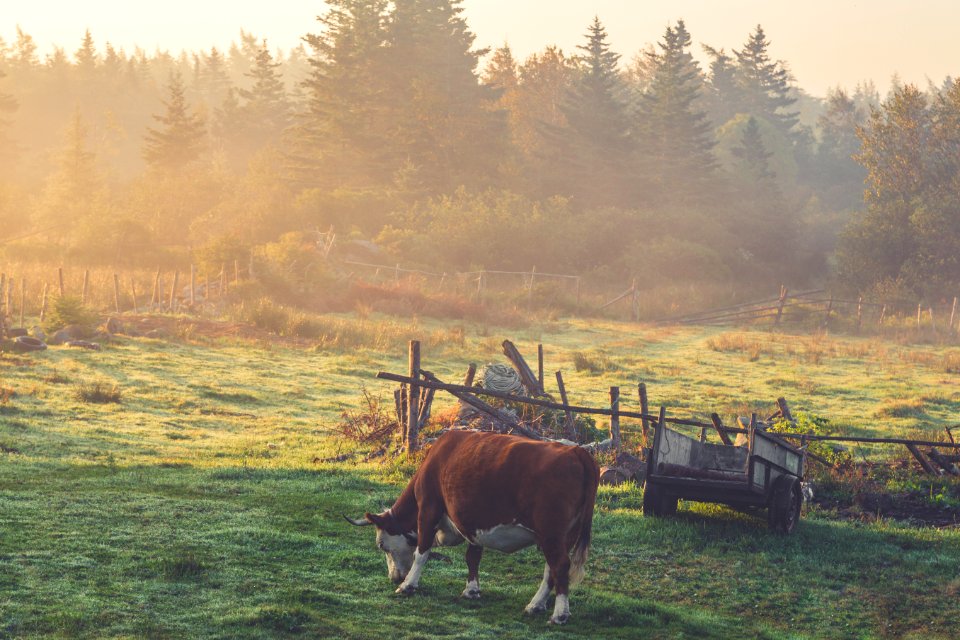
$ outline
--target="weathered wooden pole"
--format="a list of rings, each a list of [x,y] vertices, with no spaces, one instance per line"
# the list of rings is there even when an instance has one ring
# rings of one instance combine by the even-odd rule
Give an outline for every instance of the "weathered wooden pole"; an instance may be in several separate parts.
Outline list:
[[[114,273],[113,275],[114,287],[114,292],[115,310],[118,315],[121,312],[120,307],[120,287],[119,278],[118,274]]]
[[[58,271],[59,293],[60,297],[63,297],[65,293],[64,279],[63,272],[63,267],[58,267]]]
[[[833,296],[831,295],[828,301],[823,321],[822,326],[825,329],[829,328],[829,323],[833,305]]]
[[[544,354],[543,343],[538,344],[538,381],[541,389],[544,389]]]
[[[44,283],[42,295],[41,304],[40,316],[39,318],[41,323],[44,321],[47,307],[48,293],[48,283]]]
[[[176,295],[179,279],[179,271],[175,269],[175,272],[173,282],[170,293],[168,307],[171,312],[175,312],[176,310],[175,306],[176,302]]]
[[[787,296],[788,291],[785,285],[781,285],[780,295],[779,297],[777,314],[775,322],[776,325],[780,325],[782,319],[783,311]]]
[[[155,277],[153,290],[152,293],[150,303],[151,306],[160,304],[160,290],[161,270],[158,266],[158,270]]]
[[[407,438],[406,447],[408,455],[418,451],[419,396],[420,386],[411,383],[408,387],[407,418]],[[412,339],[409,344],[408,365],[409,377],[415,380],[420,379],[420,342]]]
[[[468,366],[468,369],[464,377],[462,386],[469,387],[473,385],[474,379],[476,374],[477,368],[476,364],[472,363]]]
[[[720,416],[716,413],[711,413],[711,420],[722,442],[726,445],[732,445],[733,442],[723,426]]]
[[[958,299],[956,296],[953,298],[953,302],[949,322],[949,331],[953,331]]]
[[[858,299],[857,312],[857,332],[859,333],[861,329],[862,325],[862,307],[863,299],[861,295]]]
[[[619,399],[620,391],[619,387],[613,386],[610,389],[610,406],[612,413],[610,419],[610,429],[611,445],[614,452],[620,451],[621,441],[619,414]]]
[[[574,415],[569,409],[565,409],[565,415],[564,436],[571,440],[577,441]],[[562,376],[562,372],[558,370],[555,374],[562,403],[568,406],[569,404],[564,381]]]
[[[235,259],[234,262],[234,284],[239,283],[240,277],[239,264],[239,260]]]
[[[138,310],[137,295],[135,281],[133,277],[131,277],[131,287],[133,310],[134,314],[139,314]]]
[[[638,392],[642,415],[649,415],[649,408],[646,383],[640,382],[638,385]],[[641,419],[642,433],[643,447],[648,447],[647,432],[650,426],[649,421],[645,418]]]
[[[576,280],[576,306],[579,311],[581,303],[581,277],[577,275]]]
[[[88,296],[89,280],[90,271],[85,269],[84,273],[82,286],[81,301],[82,304],[86,304]]]
[[[20,299],[19,316],[19,324],[20,328],[24,328],[25,303],[26,291],[26,282],[25,278],[21,277]]]
[[[157,307],[158,309],[162,307],[164,288],[163,276],[161,274],[158,278],[156,285],[157,287]]]
[[[886,313],[887,309],[887,305],[883,305],[881,311],[878,322],[878,330],[882,328]]]
[[[534,287],[536,272],[536,266],[534,265],[531,270],[530,274],[530,278],[528,288],[528,310],[532,308],[533,295]]]
[[[916,326],[917,330],[919,330],[921,326],[922,303],[918,303],[917,310],[916,322]]]
[[[634,277],[632,284],[631,309],[631,319],[635,322],[639,320],[638,294],[637,281]]]
[[[191,309],[193,309],[195,305],[196,299],[195,293],[196,287],[196,266],[193,264],[191,264],[190,269],[190,282],[189,297]]]
[[[226,294],[226,280],[225,265],[222,265],[220,275],[220,281],[219,296],[221,300]]]

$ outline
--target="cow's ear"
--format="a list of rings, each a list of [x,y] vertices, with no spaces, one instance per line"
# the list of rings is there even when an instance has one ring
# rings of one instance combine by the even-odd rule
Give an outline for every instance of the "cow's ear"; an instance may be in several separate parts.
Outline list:
[[[366,520],[380,528],[385,528],[386,524],[386,519],[384,516],[377,514],[367,513],[365,515]]]

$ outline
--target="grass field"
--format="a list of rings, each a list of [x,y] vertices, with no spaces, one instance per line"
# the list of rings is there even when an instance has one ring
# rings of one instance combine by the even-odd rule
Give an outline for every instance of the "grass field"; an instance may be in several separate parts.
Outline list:
[[[960,414],[960,349],[853,338],[796,336],[753,331],[654,328],[609,322],[561,321],[521,329],[340,317],[331,326],[351,327],[353,341],[324,340],[321,347],[259,339],[212,338],[186,327],[170,340],[121,338],[98,353],[56,347],[39,355],[0,355],[0,637],[154,637],[158,638],[385,637],[523,638],[541,636],[648,638],[957,637],[960,614],[960,529],[920,527],[889,521],[853,522],[813,508],[791,538],[772,537],[760,520],[717,507],[683,503],[677,518],[657,519],[641,516],[641,494],[634,486],[601,489],[587,579],[573,594],[571,624],[557,630],[520,613],[538,584],[543,559],[532,549],[509,557],[488,552],[481,568],[482,601],[460,601],[466,569],[459,550],[450,550],[453,564],[432,563],[413,599],[396,597],[370,533],[344,524],[340,513],[358,514],[391,503],[413,468],[413,463],[323,462],[356,447],[335,437],[334,427],[343,408],[356,408],[362,385],[386,398],[393,390],[373,379],[377,370],[404,371],[406,338],[422,338],[424,366],[446,380],[459,380],[468,363],[498,360],[501,340],[510,337],[529,355],[544,342],[548,372],[563,369],[573,403],[601,406],[612,383],[623,386],[623,408],[635,406],[635,383],[646,381],[653,405],[665,404],[673,416],[770,412],[775,397],[785,394],[795,410],[826,416],[845,434],[936,434]],[[870,458],[884,454],[877,449],[854,452]]]

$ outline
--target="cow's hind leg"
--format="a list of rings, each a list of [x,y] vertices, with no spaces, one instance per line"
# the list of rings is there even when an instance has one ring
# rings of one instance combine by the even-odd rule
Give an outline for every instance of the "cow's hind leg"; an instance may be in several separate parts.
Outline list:
[[[546,611],[546,607],[549,596],[553,586],[553,581],[551,575],[550,565],[545,563],[543,578],[537,591],[530,602],[525,608],[525,613],[529,615]]]
[[[483,550],[482,546],[470,544],[466,553],[466,561],[468,569],[468,577],[466,586],[461,596],[469,599],[479,599],[481,595],[480,590],[478,572]]]
[[[554,611],[548,622],[553,624],[564,624],[568,621],[570,614],[568,592],[569,594],[569,581],[570,561],[566,545],[559,541],[554,541],[544,544],[543,549],[551,575],[551,579],[556,591],[556,598]]]

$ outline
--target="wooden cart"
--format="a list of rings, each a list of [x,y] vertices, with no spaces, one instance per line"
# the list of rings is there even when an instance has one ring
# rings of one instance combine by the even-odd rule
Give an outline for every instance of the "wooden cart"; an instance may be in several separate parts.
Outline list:
[[[754,427],[748,430],[748,447],[708,443],[684,435],[667,427],[663,419],[665,411],[662,407],[652,447],[648,453],[643,502],[644,513],[658,516],[675,514],[679,499],[726,504],[735,508],[759,507],[767,509],[769,526],[772,531],[785,534],[791,533],[799,521],[802,501],[801,484],[804,471],[804,452],[773,434]]]

